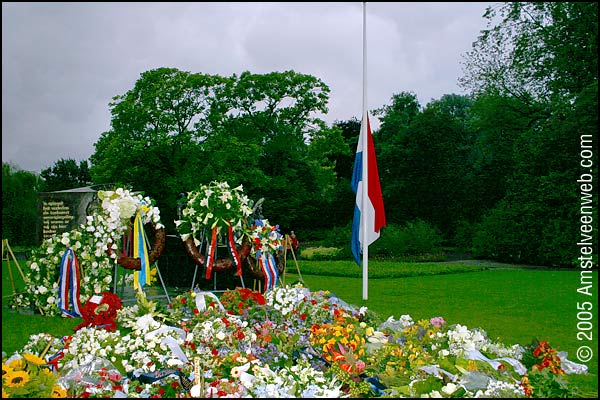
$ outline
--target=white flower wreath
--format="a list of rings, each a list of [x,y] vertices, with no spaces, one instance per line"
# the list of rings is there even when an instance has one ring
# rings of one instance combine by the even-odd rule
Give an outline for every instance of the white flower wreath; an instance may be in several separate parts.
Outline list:
[[[154,222],[156,229],[164,228],[160,221],[160,212],[151,199],[122,188],[111,191],[99,191],[98,196],[102,203],[99,210],[86,217],[86,222],[77,229],[54,236],[44,241],[27,262],[27,266],[30,270],[25,276],[25,285],[23,291],[18,293],[12,298],[11,307],[17,309],[26,308],[35,310],[44,315],[58,315],[60,312],[58,308],[58,279],[62,257],[68,247],[73,249],[78,259],[82,278],[80,284],[80,299],[82,303],[86,301],[92,296],[110,290],[113,279],[113,269],[118,257],[116,253],[117,245],[126,231],[131,218],[139,211],[144,223]],[[131,274],[127,274],[128,279],[132,279]],[[112,251],[109,256],[109,246]]]
[[[214,181],[207,185],[203,185],[197,190],[188,193],[185,207],[182,211],[181,219],[175,221],[175,226],[182,240],[185,241],[192,237],[196,246],[200,245],[200,233],[205,229],[211,230],[215,228],[219,231],[223,228],[232,227],[234,231],[242,232],[247,225],[246,219],[253,213],[248,198],[243,192],[243,186],[240,185],[232,189],[227,182],[218,182]]]

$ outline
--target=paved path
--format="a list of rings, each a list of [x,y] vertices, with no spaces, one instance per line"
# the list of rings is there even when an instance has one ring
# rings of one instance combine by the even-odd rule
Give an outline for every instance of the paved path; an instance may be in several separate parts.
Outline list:
[[[457,260],[440,262],[446,264],[458,264],[469,265],[484,266],[495,269],[519,269],[542,270],[563,270],[569,268],[564,268],[544,266],[527,265],[523,264],[502,263],[493,261],[485,260],[467,259],[465,260]]]

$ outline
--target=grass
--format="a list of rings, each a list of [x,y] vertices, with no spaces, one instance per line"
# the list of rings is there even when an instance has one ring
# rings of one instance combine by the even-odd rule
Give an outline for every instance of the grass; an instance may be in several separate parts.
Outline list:
[[[312,290],[329,290],[348,303],[358,306],[366,306],[383,319],[408,314],[415,320],[441,316],[450,324],[460,324],[472,328],[483,328],[490,338],[508,344],[529,344],[535,338],[549,341],[552,346],[568,353],[569,360],[577,362],[576,353],[578,347],[585,344],[596,351],[598,330],[597,271],[593,272],[592,297],[576,291],[581,286],[579,270],[548,270],[496,269],[464,265],[369,262],[368,300],[363,300],[361,270],[353,262],[331,261],[310,262],[299,260],[303,283]],[[6,301],[12,290],[5,268],[3,270],[2,350],[9,354],[21,348],[27,341],[30,334],[46,332],[58,337],[71,334],[79,320],[35,315],[26,315],[7,310]],[[593,342],[579,341],[577,335],[577,305],[584,301],[593,301]],[[590,374],[586,376],[572,375],[568,378],[586,393],[597,394],[597,354],[587,364]],[[284,282],[292,283],[300,279],[293,264],[289,264]]]
[[[484,266],[480,266],[457,264],[427,263],[401,262],[379,261],[369,261],[368,279],[396,278],[430,275],[438,275],[458,273],[483,271],[488,268]],[[353,261],[311,261],[299,260],[298,264],[301,274],[320,275],[354,278],[362,278],[362,269],[357,266]],[[292,260],[288,260],[287,269],[292,272],[296,271],[295,265]]]

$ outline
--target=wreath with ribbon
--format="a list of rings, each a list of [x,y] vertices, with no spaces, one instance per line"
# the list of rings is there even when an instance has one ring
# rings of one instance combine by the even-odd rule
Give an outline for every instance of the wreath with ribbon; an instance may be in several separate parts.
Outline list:
[[[100,296],[92,296],[81,309],[81,316],[84,321],[75,327],[74,332],[84,327],[94,327],[98,329],[104,329],[110,331],[115,331],[117,327],[116,321],[115,320],[118,314],[118,310],[122,309],[122,304],[121,300],[117,295],[110,292],[102,292]]]
[[[157,260],[164,248],[165,238],[165,230],[160,221],[160,212],[151,199],[122,188],[118,188],[114,191],[99,191],[98,196],[101,201],[101,207],[106,216],[107,224],[112,232],[111,241],[107,247],[107,251],[110,256],[116,259],[117,263],[126,269],[134,270],[134,289],[141,289],[146,284],[150,284],[152,278],[150,268]],[[144,227],[147,223],[151,226],[154,236],[154,243],[150,247]],[[122,239],[122,244],[120,248],[116,243]]]
[[[280,253],[283,249],[283,235],[280,233],[278,225],[271,225],[267,219],[256,219],[252,227],[250,236],[252,245],[251,252],[255,262],[250,257],[248,260],[251,270],[256,277],[264,281],[264,292],[277,285],[280,275],[283,271],[284,263],[280,258]]]
[[[198,265],[206,267],[206,279],[210,279],[213,270],[218,271],[229,269],[236,265],[236,275],[241,276],[242,272],[242,263],[249,254],[251,247],[249,242],[244,234],[247,224],[247,219],[253,212],[249,205],[250,201],[243,191],[242,184],[232,189],[228,182],[221,182],[213,181],[207,185],[201,185],[199,189],[188,192],[184,208],[182,209],[180,219],[175,221],[175,225],[187,252]],[[231,258],[216,259],[217,244],[220,238],[224,239],[231,254]],[[198,247],[203,243],[205,234],[209,236],[206,257],[198,251]],[[235,237],[237,233],[242,233],[242,240],[241,247],[237,247]]]

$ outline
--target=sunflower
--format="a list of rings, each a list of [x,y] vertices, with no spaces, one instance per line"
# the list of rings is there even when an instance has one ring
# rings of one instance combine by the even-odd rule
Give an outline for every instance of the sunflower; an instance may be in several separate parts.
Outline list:
[[[67,396],[67,391],[60,386],[58,385],[57,385],[53,387],[52,392],[50,397],[53,398],[66,398]]]
[[[23,355],[23,358],[29,363],[33,364],[37,366],[45,365],[46,363],[47,362],[43,359],[35,355],[30,353],[27,353]]]
[[[9,387],[22,387],[29,381],[30,377],[28,373],[24,371],[15,370],[5,375],[4,379],[4,383]]]
[[[10,367],[4,363],[2,363],[2,377],[4,378],[8,373],[13,371],[13,368]]]
[[[10,360],[9,367],[10,368],[15,371],[20,371],[24,370],[27,365],[22,358],[18,358],[11,361]]]
[[[48,368],[40,368],[39,373],[40,375],[45,377],[47,379],[53,379],[55,378],[55,374]]]

